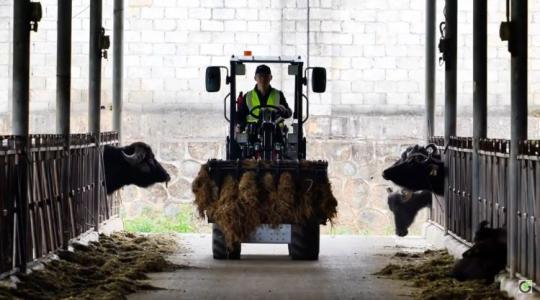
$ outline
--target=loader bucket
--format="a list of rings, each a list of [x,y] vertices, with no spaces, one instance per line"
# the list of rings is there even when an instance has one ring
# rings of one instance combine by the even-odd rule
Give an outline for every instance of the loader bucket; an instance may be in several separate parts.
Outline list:
[[[279,224],[303,224],[316,221],[322,225],[336,217],[337,201],[333,195],[327,173],[328,162],[322,161],[272,161],[252,160],[234,161],[213,159],[202,165],[198,175],[193,182],[192,190],[195,195],[195,201],[201,218],[207,217],[209,222],[218,224],[222,229],[228,243],[240,242],[246,239],[260,224],[269,224],[275,226]]]

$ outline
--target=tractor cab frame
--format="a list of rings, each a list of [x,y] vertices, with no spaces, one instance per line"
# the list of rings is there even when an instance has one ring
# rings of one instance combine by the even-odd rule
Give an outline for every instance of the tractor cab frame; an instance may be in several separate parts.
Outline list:
[[[254,158],[258,161],[273,162],[269,167],[256,167],[261,172],[271,172],[279,175],[280,172],[293,172],[300,177],[304,175],[310,178],[327,177],[327,162],[320,161],[314,162],[308,170],[301,169],[300,162],[306,159],[306,140],[303,133],[303,125],[309,118],[309,99],[303,92],[303,86],[307,84],[307,71],[312,70],[311,83],[312,91],[316,93],[323,93],[326,89],[326,69],[321,67],[309,67],[304,69],[304,64],[300,57],[279,57],[231,56],[230,67],[220,66],[211,66],[206,68],[206,91],[211,92],[218,92],[221,87],[221,70],[225,69],[227,74],[224,82],[230,86],[230,92],[224,97],[224,117],[229,123],[229,134],[226,140],[226,160],[209,160],[207,165],[212,179],[220,185],[227,174],[233,174],[237,176],[243,172],[241,160]],[[272,105],[259,106],[259,126],[257,135],[261,144],[258,148],[251,141],[246,132],[238,134],[235,129],[238,124],[237,117],[237,75],[245,75],[247,63],[266,64],[288,64],[288,74],[294,77],[294,95],[292,132],[286,132],[281,145],[277,146],[274,138],[278,125],[268,117],[272,112]],[[242,243],[258,243],[289,244],[289,255],[294,259],[318,259],[319,249],[319,225],[325,222],[315,216],[303,224],[281,224],[275,228],[265,224],[260,225],[248,240],[242,241]],[[208,222],[213,223],[212,240],[213,255],[215,259],[240,259],[241,243],[236,243],[232,249],[226,246],[224,234],[220,227],[209,217]],[[229,112],[227,116],[227,98],[230,98],[229,105]],[[262,155],[253,156],[254,149]],[[276,156],[276,150],[283,152]]]

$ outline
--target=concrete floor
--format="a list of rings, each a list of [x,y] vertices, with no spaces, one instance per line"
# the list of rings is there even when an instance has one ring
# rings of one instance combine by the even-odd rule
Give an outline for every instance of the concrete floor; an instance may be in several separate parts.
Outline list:
[[[422,238],[408,238],[361,236],[322,236],[319,261],[291,261],[287,254],[287,245],[242,244],[242,259],[238,261],[219,261],[212,258],[211,235],[179,235],[180,242],[185,248],[171,256],[170,260],[178,264],[192,266],[175,272],[151,274],[150,283],[164,290],[148,291],[130,295],[128,299],[307,299],[410,299],[412,288],[404,286],[404,282],[378,278],[372,274],[383,268],[389,262],[389,258],[397,251],[423,251],[429,246]]]

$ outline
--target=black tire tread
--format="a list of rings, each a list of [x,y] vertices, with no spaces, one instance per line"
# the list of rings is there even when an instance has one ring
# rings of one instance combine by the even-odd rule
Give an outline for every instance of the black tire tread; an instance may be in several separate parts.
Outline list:
[[[226,243],[225,238],[221,230],[218,225],[214,223],[212,226],[212,250],[214,259],[223,260],[227,259],[236,260],[240,259],[241,251],[241,243],[235,243],[232,251],[228,249]]]
[[[291,242],[289,245],[289,254],[293,260],[317,260],[319,255],[320,232],[320,228],[318,223],[308,223],[304,225],[292,225],[291,234]]]

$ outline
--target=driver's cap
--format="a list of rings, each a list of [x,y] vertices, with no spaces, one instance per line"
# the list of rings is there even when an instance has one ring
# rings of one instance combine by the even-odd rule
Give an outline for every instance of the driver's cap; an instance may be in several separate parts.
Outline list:
[[[259,65],[256,69],[255,74],[267,75],[271,75],[271,71],[269,67],[268,66],[263,64],[264,65]]]

